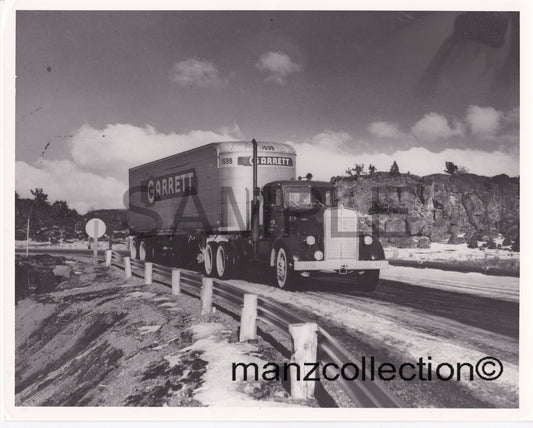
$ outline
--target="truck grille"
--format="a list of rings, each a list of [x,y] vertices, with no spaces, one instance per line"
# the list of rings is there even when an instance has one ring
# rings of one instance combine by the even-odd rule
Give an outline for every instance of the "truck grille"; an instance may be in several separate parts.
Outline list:
[[[357,219],[356,212],[350,209],[341,208],[333,208],[329,209],[324,212],[324,252],[325,260],[346,259],[358,259],[358,248]]]

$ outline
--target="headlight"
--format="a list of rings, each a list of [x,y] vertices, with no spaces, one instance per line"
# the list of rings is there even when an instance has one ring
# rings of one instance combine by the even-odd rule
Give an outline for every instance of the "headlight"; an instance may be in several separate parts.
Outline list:
[[[316,242],[316,240],[314,236],[310,235],[308,236],[307,236],[305,241],[307,245],[311,246],[315,244]]]
[[[314,256],[315,260],[319,261],[323,259],[323,253],[320,251],[316,251],[314,254]]]
[[[372,244],[373,243],[373,239],[372,237],[367,235],[367,236],[364,237],[364,241],[363,239],[365,245],[368,246]]]

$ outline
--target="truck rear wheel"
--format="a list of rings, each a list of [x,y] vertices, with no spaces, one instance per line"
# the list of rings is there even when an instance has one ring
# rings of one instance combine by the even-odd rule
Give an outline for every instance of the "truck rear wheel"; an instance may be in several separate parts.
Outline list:
[[[130,244],[130,258],[133,260],[137,260],[139,252],[138,251],[138,246],[139,244],[137,240],[135,239],[131,239]]]
[[[358,290],[365,292],[371,292],[375,291],[378,285],[379,281],[379,276],[380,270],[369,270],[364,272],[357,275],[357,286]]]
[[[207,243],[204,255],[204,271],[206,275],[210,277],[214,275],[216,271],[216,257],[218,244],[212,240],[211,242]]]
[[[279,247],[276,253],[274,271],[275,281],[278,288],[287,290],[295,288],[296,276],[295,271],[289,266],[290,260],[290,256],[288,252],[284,247]]]
[[[231,277],[235,267],[235,260],[234,253],[229,243],[225,242],[221,242],[218,246],[216,253],[216,268],[217,276],[221,279],[226,279]]]
[[[138,255],[138,259],[142,261],[147,261],[149,248],[148,247],[148,243],[144,240],[142,240],[139,245]]]

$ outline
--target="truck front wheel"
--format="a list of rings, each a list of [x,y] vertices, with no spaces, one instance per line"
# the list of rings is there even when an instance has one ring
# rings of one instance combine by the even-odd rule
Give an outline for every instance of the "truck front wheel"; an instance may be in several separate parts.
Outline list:
[[[357,286],[358,290],[365,292],[371,292],[375,291],[378,285],[379,281],[379,276],[380,270],[369,270],[362,273],[357,274]]]
[[[274,270],[275,274],[275,278],[276,284],[280,289],[290,289],[294,288],[296,279],[294,270],[289,265],[290,261],[290,257],[287,251],[284,247],[280,247],[276,253]]]
[[[212,241],[206,244],[206,248],[204,254],[204,271],[207,276],[210,277],[214,275],[216,270],[216,260],[217,248],[218,246],[216,242]]]

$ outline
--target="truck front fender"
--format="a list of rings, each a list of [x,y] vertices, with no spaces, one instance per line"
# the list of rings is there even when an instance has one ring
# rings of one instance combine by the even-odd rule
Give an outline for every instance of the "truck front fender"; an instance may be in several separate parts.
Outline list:
[[[376,235],[372,235],[373,241],[370,245],[365,245],[364,240],[364,235],[361,235],[359,241],[359,260],[385,260],[385,255],[383,247],[378,237]]]

